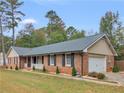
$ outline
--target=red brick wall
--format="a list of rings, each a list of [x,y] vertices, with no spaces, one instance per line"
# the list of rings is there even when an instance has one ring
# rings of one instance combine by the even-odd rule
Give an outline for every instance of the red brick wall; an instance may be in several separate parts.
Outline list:
[[[14,70],[17,64],[17,67],[19,62],[18,61],[18,57],[9,57],[8,60],[8,68],[12,67]]]
[[[79,74],[86,75],[88,74],[88,53],[83,53],[83,55],[78,53],[75,53],[74,56],[74,65],[76,69],[79,73]],[[72,67],[64,66],[63,68],[62,63],[62,54],[58,54],[57,56],[56,54],[56,66],[48,66],[48,58],[47,54],[45,57],[44,55],[44,65],[47,71],[48,70],[50,72],[51,72],[55,73],[56,71],[56,69],[57,65],[61,73],[68,74],[70,74],[71,76],[72,71]],[[112,69],[114,65],[114,56],[107,56],[107,71],[112,71]],[[17,62],[19,63],[18,67],[19,65],[19,68],[22,68],[20,69],[24,68],[24,64],[26,61],[26,57],[20,57],[19,60],[20,58],[20,62]],[[14,63],[14,58],[10,57],[12,58],[8,58],[9,63],[8,64],[9,68],[11,65],[14,69],[17,64],[17,63]],[[118,63],[118,65],[122,64],[124,63]],[[123,67],[120,68],[123,69]]]
[[[58,68],[59,68],[61,73],[70,74],[71,74],[72,70],[72,68],[70,67],[64,66],[63,68],[62,63],[62,55],[60,54],[61,55],[57,55],[56,58],[56,66],[58,66]]]
[[[20,61],[19,64],[19,68],[22,69],[24,68],[24,64],[26,61],[26,57],[19,57]]]
[[[107,68],[107,72],[111,72],[115,62],[114,60],[114,56],[107,56],[107,64],[106,62]]]
[[[75,63],[75,67],[77,71],[78,71],[81,76],[82,72],[81,74],[81,68],[82,56],[82,55],[78,53],[76,54],[75,55],[75,60],[74,58]]]
[[[119,67],[120,71],[124,71],[124,60],[120,60],[122,61],[116,61],[115,64],[116,65]]]
[[[50,66],[52,65],[48,66],[48,56],[44,56],[44,64],[46,69],[50,72],[51,72],[55,73],[56,71],[56,69],[57,65],[61,73],[68,74],[69,74],[71,75],[72,71],[72,67],[64,66],[63,68],[62,63],[62,56],[63,55],[59,54],[57,55],[56,56],[56,66]],[[74,64],[77,71],[81,74],[81,58],[80,54],[74,54]]]
[[[88,53],[83,53],[83,60],[82,58],[83,62],[83,75],[87,75],[88,73]]]

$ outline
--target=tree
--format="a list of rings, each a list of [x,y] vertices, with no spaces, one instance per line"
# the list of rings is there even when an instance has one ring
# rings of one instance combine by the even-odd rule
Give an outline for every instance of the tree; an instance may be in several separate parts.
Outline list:
[[[31,36],[32,37],[31,41],[32,39],[32,47],[36,47],[41,46],[46,44],[46,42],[45,33],[41,30],[34,30],[34,31]]]
[[[32,47],[32,36],[31,36],[34,30],[35,30],[33,24],[31,23],[27,23],[29,24],[25,24],[23,29],[19,31],[19,34],[17,35],[16,44],[17,46],[26,47]]]
[[[20,37],[21,36],[17,36],[16,42],[16,46],[25,47],[29,47],[30,49],[31,45],[30,40],[31,42],[30,37],[31,36],[24,34],[26,35],[24,35]]]
[[[47,30],[46,34],[47,32],[47,37],[48,43],[60,42],[68,39],[67,38],[66,36],[65,38],[65,33],[66,35],[65,30],[65,25],[61,18],[57,15],[55,11],[51,10],[49,11],[48,11],[45,17],[48,18],[49,22],[47,26]],[[58,40],[54,39],[57,38],[56,37],[60,39]],[[53,35],[58,35],[54,37],[53,36]]]
[[[52,38],[48,40],[48,44],[56,43],[65,41],[67,37],[66,38],[66,33],[64,32],[59,31],[56,31],[52,32],[50,36]]]
[[[116,38],[118,42],[118,44],[116,48],[116,50],[118,54],[119,55],[115,58],[118,60],[124,60],[124,27],[122,27],[121,30],[117,31],[116,34],[117,34]]]
[[[71,26],[67,28],[66,31],[68,40],[72,39],[70,40],[74,39],[77,39],[83,37],[85,37],[85,31],[84,30],[80,31],[75,28],[72,26]]]
[[[29,48],[33,47],[37,47],[43,45],[47,44],[46,43],[46,39],[45,34],[43,29],[38,29],[36,30],[33,25],[34,24],[27,24],[23,27],[25,28],[20,31],[19,32],[19,33],[16,40],[16,44],[17,46],[26,47],[31,47]]]
[[[118,38],[115,38],[119,35],[117,35],[118,31],[120,31],[121,26],[121,22],[119,20],[119,13],[117,12],[118,13],[114,13],[110,11],[108,12],[106,12],[104,17],[101,18],[100,25],[100,32],[107,34],[110,40],[114,47],[118,46],[117,45],[117,40],[116,39]]]
[[[5,52],[4,40],[3,29],[5,26],[6,28],[6,23],[7,23],[5,15],[6,14],[6,10],[7,6],[5,2],[2,0],[0,0],[0,33],[1,41],[2,49],[3,57],[3,61],[4,63],[2,64],[6,65]]]
[[[6,52],[7,54],[7,52],[11,45],[12,40],[11,37],[3,35],[4,43],[5,54]],[[2,52],[2,42],[0,40],[0,52]]]
[[[68,39],[70,39],[75,32],[77,32],[77,30],[72,26],[71,26],[67,28],[66,31]]]
[[[85,37],[85,31],[83,29],[82,31],[78,31],[73,34],[70,39],[72,40],[75,39],[81,38]]]
[[[9,28],[12,29],[12,34],[13,32],[12,37],[12,45],[15,45],[15,27],[17,27],[19,22],[21,21],[21,16],[24,16],[24,13],[23,13],[17,9],[22,5],[23,5],[24,2],[20,2],[20,0],[5,0],[5,4],[6,3],[8,7],[7,8],[7,15],[6,13],[9,25]]]
[[[56,28],[58,29],[59,27],[59,31],[61,29],[62,30],[64,30],[65,26],[65,25],[61,18],[57,15],[55,11],[51,10],[49,11],[48,11],[45,17],[49,19],[49,21],[48,26],[50,31],[56,31],[55,27]]]

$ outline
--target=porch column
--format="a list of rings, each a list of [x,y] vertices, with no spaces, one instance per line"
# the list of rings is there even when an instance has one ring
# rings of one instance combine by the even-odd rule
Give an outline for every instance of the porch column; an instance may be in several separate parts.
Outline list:
[[[26,58],[26,69],[28,66],[28,55]]]

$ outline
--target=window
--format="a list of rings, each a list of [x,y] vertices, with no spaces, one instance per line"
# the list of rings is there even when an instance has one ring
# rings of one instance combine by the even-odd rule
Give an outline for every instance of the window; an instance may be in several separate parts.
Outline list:
[[[65,63],[66,61],[66,66],[71,66],[71,54],[66,54],[66,60]]]
[[[50,65],[54,65],[54,55],[50,55]]]

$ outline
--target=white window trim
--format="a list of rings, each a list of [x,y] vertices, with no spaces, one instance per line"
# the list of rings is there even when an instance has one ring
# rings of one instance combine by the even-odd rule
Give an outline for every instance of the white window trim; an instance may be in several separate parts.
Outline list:
[[[55,61],[52,65],[51,60],[51,56],[54,56],[54,54],[51,54],[50,57],[50,65],[53,66],[54,66]]]
[[[71,55],[71,53],[66,53],[65,56],[65,66],[70,67],[71,67],[71,64],[67,64],[67,55]]]

